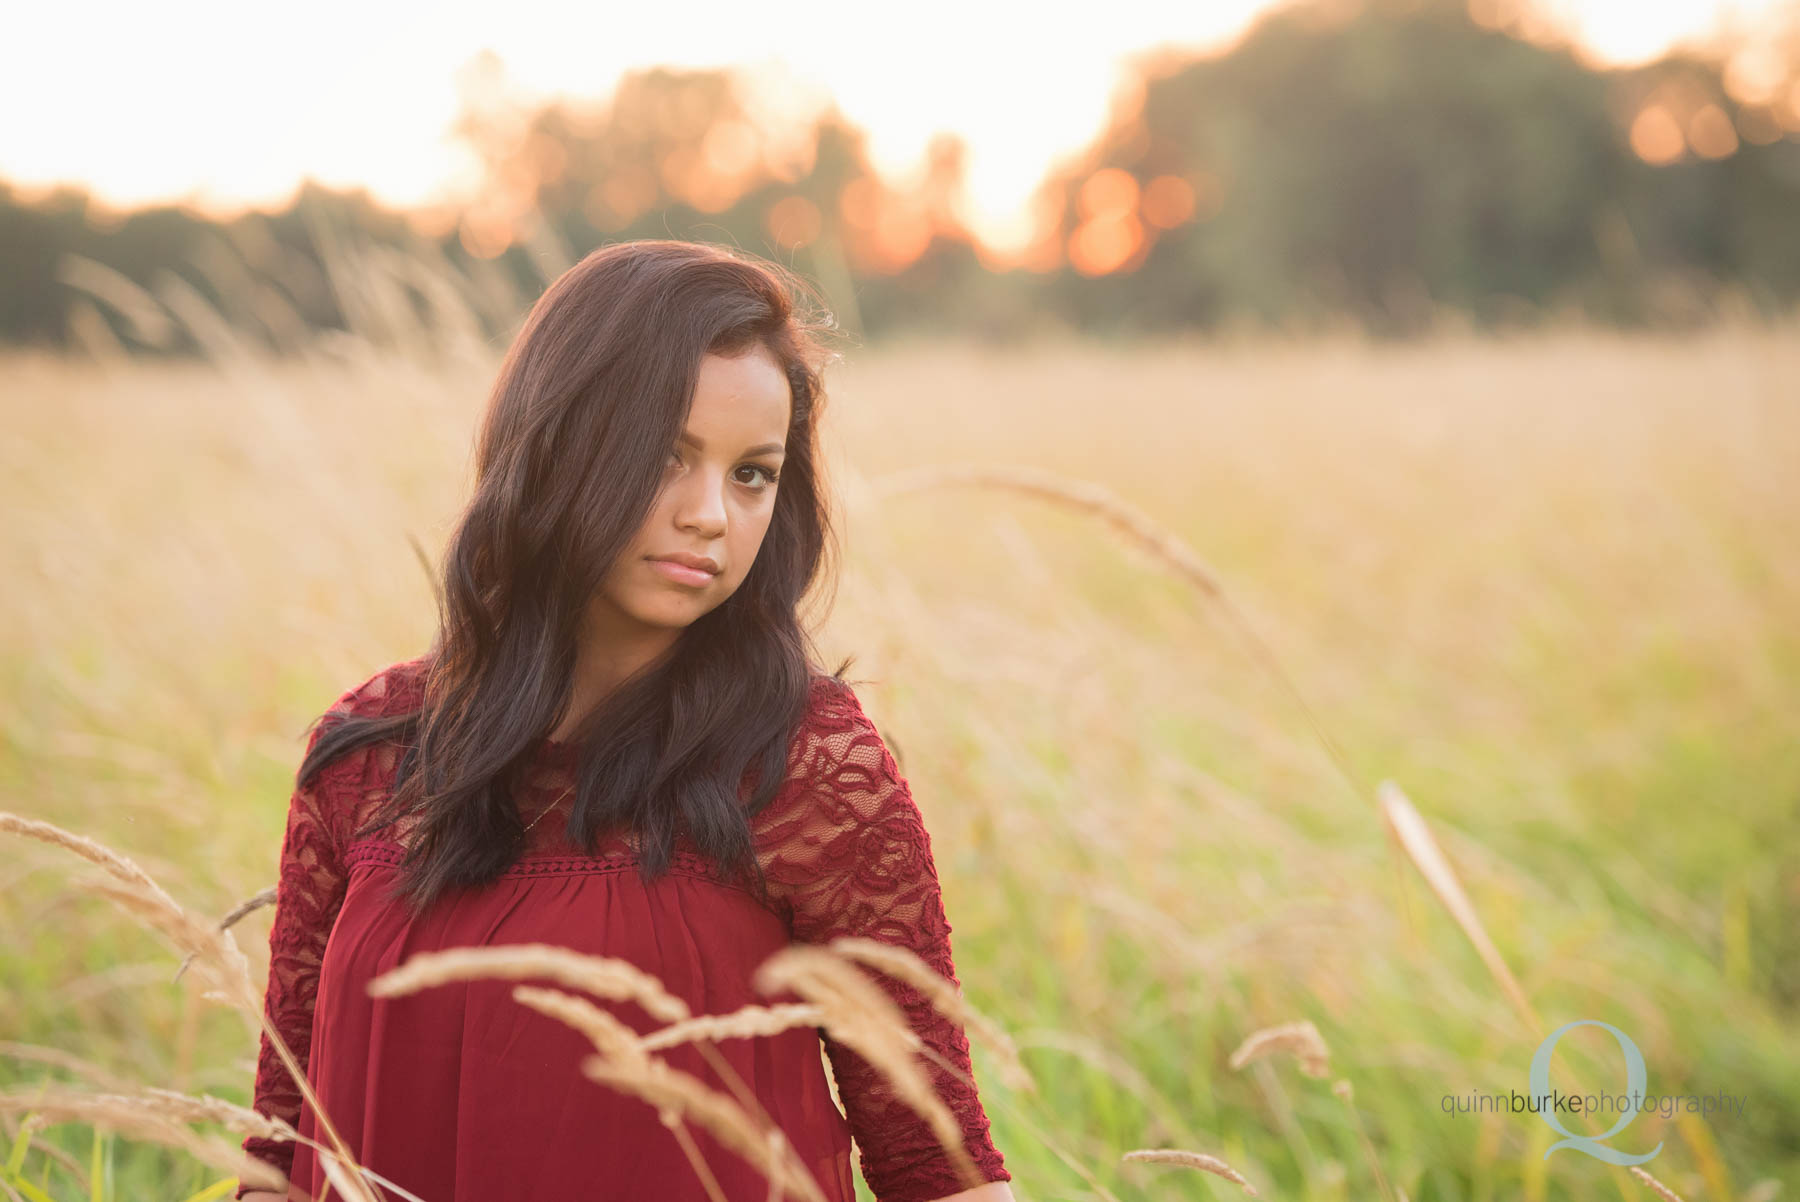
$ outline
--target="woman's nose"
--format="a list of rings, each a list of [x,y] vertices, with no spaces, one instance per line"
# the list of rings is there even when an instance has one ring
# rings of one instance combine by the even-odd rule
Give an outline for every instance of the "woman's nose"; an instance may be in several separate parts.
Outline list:
[[[677,516],[678,524],[712,536],[724,533],[726,521],[726,511],[723,499],[725,481],[706,472],[696,472],[689,477],[679,496]]]

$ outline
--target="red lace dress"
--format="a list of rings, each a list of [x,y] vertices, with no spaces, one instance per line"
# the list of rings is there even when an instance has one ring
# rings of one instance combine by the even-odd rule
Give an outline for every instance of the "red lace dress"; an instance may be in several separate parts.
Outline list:
[[[365,983],[416,953],[450,947],[541,942],[628,960],[657,977],[697,1015],[800,999],[756,994],[750,980],[760,961],[793,941],[822,942],[851,933],[903,946],[955,982],[949,931],[925,826],[895,761],[848,686],[818,677],[806,721],[790,752],[787,783],[751,824],[773,905],[714,875],[683,833],[671,872],[646,887],[629,844],[618,840],[589,855],[567,844],[563,829],[578,751],[543,739],[517,798],[526,821],[558,807],[529,831],[525,855],[496,882],[437,904],[418,922],[385,897],[404,847],[404,828],[351,838],[391,787],[402,748],[387,742],[342,755],[292,797],[283,848],[265,1010],[307,1074],[337,1130],[364,1165],[427,1202],[616,1198],[704,1202],[709,1194],[674,1134],[643,1099],[583,1077],[578,1065],[593,1049],[582,1034],[510,997],[519,980],[456,981],[395,998],[370,998]],[[713,1044],[788,1138],[831,1202],[855,1202],[849,1141],[855,1139],[865,1180],[879,1202],[921,1202],[968,1188],[926,1124],[867,1062],[814,1027],[719,1041]],[[924,1057],[926,1073],[962,1124],[966,1151],[986,1180],[1010,1180],[975,1089]],[[421,703],[424,659],[394,665],[339,698],[333,712],[408,713]],[[967,1037],[910,986],[875,975],[927,1045],[972,1078]],[[265,1035],[255,1082],[255,1107],[330,1145]],[[727,1199],[761,1202],[769,1193],[764,1175],[691,1120],[683,1125]],[[315,1198],[325,1190],[324,1170],[308,1146],[249,1138],[244,1151],[279,1168]],[[692,1043],[657,1053],[717,1091],[731,1089]],[[589,998],[641,1033],[662,1025],[634,1003]],[[833,1101],[819,1049],[822,1040],[843,1106]]]

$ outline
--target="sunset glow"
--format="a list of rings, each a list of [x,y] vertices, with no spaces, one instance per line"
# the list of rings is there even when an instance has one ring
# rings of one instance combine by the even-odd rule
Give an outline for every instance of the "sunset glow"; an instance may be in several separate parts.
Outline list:
[[[114,205],[180,200],[211,211],[280,206],[305,176],[335,188],[365,187],[380,201],[402,207],[451,204],[474,193],[476,161],[450,130],[468,88],[504,88],[523,99],[605,96],[624,72],[652,64],[749,70],[751,106],[763,126],[777,129],[831,101],[867,134],[871,163],[904,192],[924,175],[931,138],[947,130],[967,142],[966,183],[954,211],[1002,259],[1042,253],[1029,245],[1042,217],[1031,208],[1036,184],[1104,129],[1127,60],[1160,45],[1198,52],[1228,46],[1268,1],[1108,5],[1104,21],[1051,21],[1040,8],[934,3],[843,10],[822,19],[815,10],[700,6],[672,22],[646,8],[565,6],[530,0],[499,6],[461,1],[431,6],[319,0],[297,24],[288,11],[199,0],[176,6],[33,6],[16,13],[0,63],[0,100],[15,117],[0,128],[0,178],[27,189],[75,181]],[[1642,61],[1725,20],[1751,22],[1778,1],[1554,0],[1545,19],[1580,34],[1587,56],[1604,63]],[[1080,193],[1082,225],[1066,251],[1084,269],[1128,261],[1150,231],[1205,217],[1218,198],[1202,183],[1168,176],[1143,188],[1123,173],[1092,178]],[[689,161],[661,165],[684,199],[703,213],[723,210],[757,161],[756,131],[744,124],[717,127]],[[1632,144],[1644,158],[1730,154],[1738,136],[1723,111],[1690,111],[1648,106],[1631,128]],[[883,256],[904,259],[932,230],[930,214],[880,212],[878,195],[844,195],[845,220],[878,230]],[[589,206],[608,221],[643,211],[656,195],[653,181],[626,173],[607,180]],[[807,201],[771,215],[771,238],[796,247],[818,233],[820,213]],[[1491,23],[1516,10],[1521,0],[1471,0],[1471,15]],[[508,214],[488,213],[464,239],[486,249]],[[485,49],[497,54],[504,78],[475,79],[471,65]],[[1753,61],[1737,72],[1742,89],[1760,87]]]

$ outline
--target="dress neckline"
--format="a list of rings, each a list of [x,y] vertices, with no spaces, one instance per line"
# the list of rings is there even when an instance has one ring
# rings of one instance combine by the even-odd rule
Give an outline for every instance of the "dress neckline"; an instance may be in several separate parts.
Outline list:
[[[578,757],[579,745],[571,742],[560,741],[544,736],[538,740],[533,749],[537,756],[546,761],[558,764],[572,764]]]

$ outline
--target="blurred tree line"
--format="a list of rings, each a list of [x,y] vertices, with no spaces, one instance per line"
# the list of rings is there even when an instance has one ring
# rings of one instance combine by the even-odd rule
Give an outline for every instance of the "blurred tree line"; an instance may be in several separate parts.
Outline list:
[[[655,69],[629,75],[606,101],[520,109],[499,101],[499,64],[481,63],[458,130],[485,166],[481,193],[456,209],[390,212],[363,195],[303,186],[285,210],[216,221],[174,206],[111,214],[70,189],[28,203],[0,184],[0,340],[59,345],[96,335],[175,352],[206,344],[207,322],[278,351],[325,331],[378,329],[384,320],[349,268],[379,267],[418,315],[454,316],[488,339],[503,336],[542,284],[591,247],[630,237],[681,237],[726,242],[787,262],[818,281],[843,324],[874,337],[903,330],[958,329],[1000,339],[1050,327],[1123,334],[1248,324],[1303,330],[1346,320],[1389,337],[1421,333],[1447,318],[1488,328],[1580,317],[1615,325],[1696,325],[1726,312],[1785,312],[1800,294],[1800,25],[1733,53],[1683,54],[1630,70],[1595,70],[1537,27],[1519,0],[1375,0],[1305,4],[1273,11],[1225,55],[1141,60],[1134,94],[1084,156],[1047,176],[1034,201],[1040,229],[1025,247],[984,247],[959,216],[964,150],[953,138],[936,142],[923,180],[900,187],[871,170],[859,131],[832,109],[772,129],[747,107],[731,74]]]

